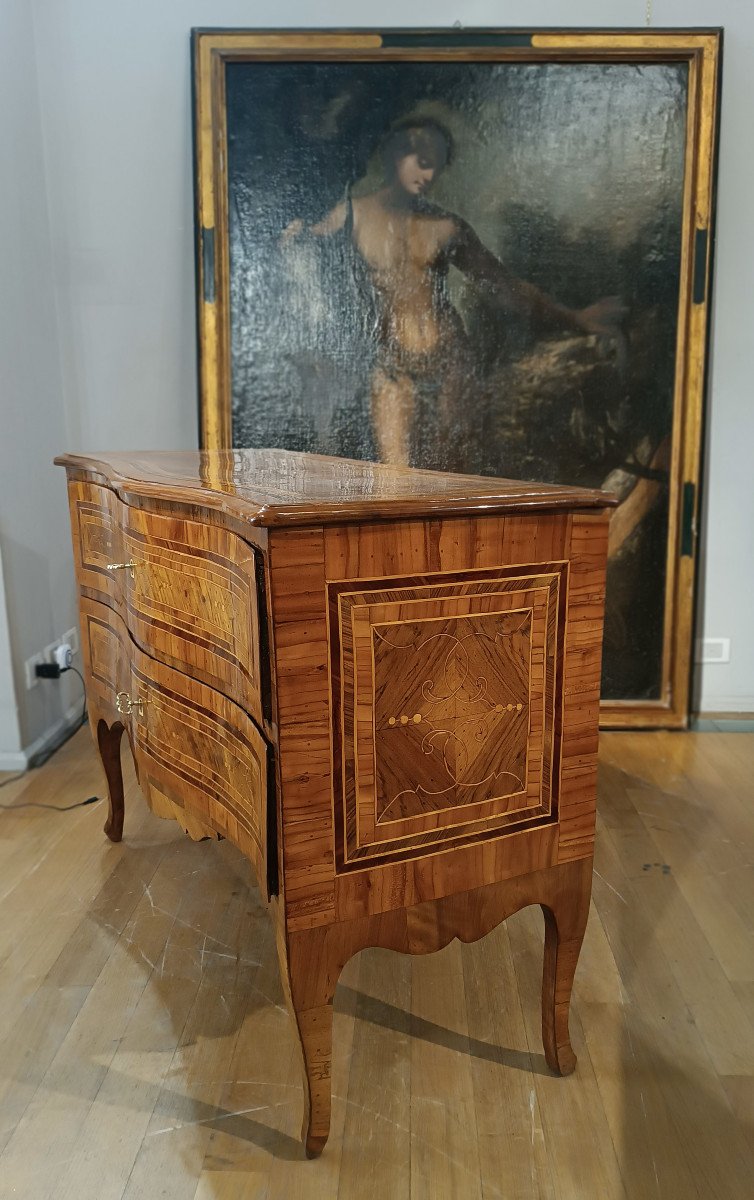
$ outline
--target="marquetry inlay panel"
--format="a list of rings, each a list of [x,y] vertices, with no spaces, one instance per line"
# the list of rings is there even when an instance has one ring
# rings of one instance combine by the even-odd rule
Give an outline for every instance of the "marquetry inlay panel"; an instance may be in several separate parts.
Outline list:
[[[214,696],[184,695],[183,677],[165,668],[140,655],[132,667],[133,691],[145,697],[144,716],[133,723],[135,748],[149,756],[157,770],[157,777],[174,776],[174,790],[186,805],[187,783],[196,802],[189,808],[235,842],[251,840],[260,858],[264,855],[264,819],[266,803],[266,752],[263,740],[249,719],[239,712],[232,725],[223,718]],[[212,702],[214,711],[204,706],[202,700]]]
[[[108,571],[108,566],[122,560],[122,538],[118,518],[119,503],[110,490],[94,485],[70,482],[69,494],[73,532],[73,543],[79,584],[92,594],[122,611],[123,600],[121,582],[118,574]]]
[[[105,833],[114,843],[131,834],[120,756],[124,732],[133,752],[139,783],[155,814],[176,819],[192,838],[223,834],[248,856],[270,905],[285,994],[305,1069],[304,1136],[308,1155],[320,1153],[329,1129],[333,998],[339,974],[351,956],[372,945],[418,954],[480,938],[523,906],[538,903],[545,912],[542,1030],[549,1068],[567,1074],[576,1062],[568,1036],[568,1002],[589,906],[594,840],[601,641],[610,496],[581,489],[448,475],[274,451],[237,451],[220,454],[65,457],[73,522],[88,713],[109,789]]]
[[[532,609],[372,626],[375,702],[376,819],[378,824],[452,808],[459,802],[472,803],[525,792],[528,731]]]
[[[206,686],[146,656],[133,645],[120,619],[99,603],[82,599],[82,634],[87,669],[99,709],[108,711],[128,729],[141,783],[150,801],[153,789],[166,796],[192,818],[233,841],[257,865],[262,879],[266,878],[267,796],[267,751],[265,741],[250,718],[230,700]],[[115,698],[121,691],[140,703],[126,717],[115,712]],[[155,810],[163,815],[159,802]]]
[[[562,646],[567,574],[566,563],[547,563],[389,581],[389,588],[342,582],[328,585],[334,727],[336,850],[339,870],[370,864],[383,857],[429,853],[440,843],[462,844],[499,835],[529,823],[553,820],[556,814],[559,711],[558,649]]]
[[[136,565],[125,581],[129,623],[136,641],[180,668],[198,668],[214,686],[218,684],[256,716],[260,713],[258,610],[254,550],[229,531],[201,525],[190,521],[129,509],[124,534],[124,554]]]
[[[249,544],[230,531],[175,516],[149,512],[125,505],[112,492],[93,484],[73,483],[69,484],[79,582],[89,596],[112,606],[124,618],[135,641],[153,656],[180,670],[186,670],[233,698],[255,718],[261,720],[259,609],[255,552]]]

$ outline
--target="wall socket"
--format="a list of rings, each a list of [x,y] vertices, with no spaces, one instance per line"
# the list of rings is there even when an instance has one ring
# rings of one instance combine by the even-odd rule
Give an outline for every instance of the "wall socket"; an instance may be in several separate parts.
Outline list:
[[[24,666],[26,689],[30,690],[38,685],[39,680],[35,673],[36,666],[46,661],[43,651],[25,660]]]
[[[730,662],[730,638],[705,638],[697,640],[696,651],[696,662],[700,664],[725,663]]]
[[[70,646],[74,659],[79,652],[80,646],[79,632],[77,628],[71,628],[55,641],[47,645],[44,650],[29,657],[24,664],[25,681],[27,690],[31,690],[39,684],[39,678],[35,674],[36,665],[42,663],[51,663],[55,661],[54,653],[57,647],[66,643]]]

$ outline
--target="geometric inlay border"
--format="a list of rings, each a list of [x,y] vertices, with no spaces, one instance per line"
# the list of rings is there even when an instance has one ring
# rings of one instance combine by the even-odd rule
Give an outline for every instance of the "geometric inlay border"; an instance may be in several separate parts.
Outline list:
[[[327,584],[333,733],[333,802],[336,837],[336,871],[348,871],[500,836],[519,829],[556,820],[562,698],[558,666],[562,659],[568,574],[568,563],[560,561],[378,580],[338,581]]]

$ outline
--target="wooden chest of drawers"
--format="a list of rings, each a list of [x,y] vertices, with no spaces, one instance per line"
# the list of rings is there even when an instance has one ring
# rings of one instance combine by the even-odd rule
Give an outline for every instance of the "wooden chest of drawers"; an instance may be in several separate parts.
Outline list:
[[[155,813],[176,818],[192,837],[224,835],[250,858],[276,926],[282,976],[302,1049],[306,1098],[303,1137],[310,1155],[320,1152],[329,1132],[332,1002],[340,968],[358,950],[377,945],[415,954],[438,949],[454,938],[476,940],[524,904],[541,903],[546,918],[542,1031],[548,1065],[564,1074],[576,1065],[568,1037],[568,1002],[589,906],[595,811],[597,730],[609,496],[600,492],[440,474],[275,451],[62,456],[67,471],[90,720],[108,779],[110,807],[106,833],[119,841],[124,823],[119,743],[126,731],[144,793]]]

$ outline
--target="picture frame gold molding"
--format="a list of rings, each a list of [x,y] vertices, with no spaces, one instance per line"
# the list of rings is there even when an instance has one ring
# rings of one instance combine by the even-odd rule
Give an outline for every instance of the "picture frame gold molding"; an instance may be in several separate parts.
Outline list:
[[[230,285],[225,70],[229,63],[259,61],[325,61],[508,62],[687,63],[689,72],[678,329],[673,412],[661,692],[659,700],[603,700],[600,721],[602,728],[686,728],[689,716],[700,503],[701,453],[707,371],[714,230],[714,206],[722,49],[722,29],[577,29],[359,30],[193,30],[194,132],[200,445],[208,450],[232,446],[230,356]]]

